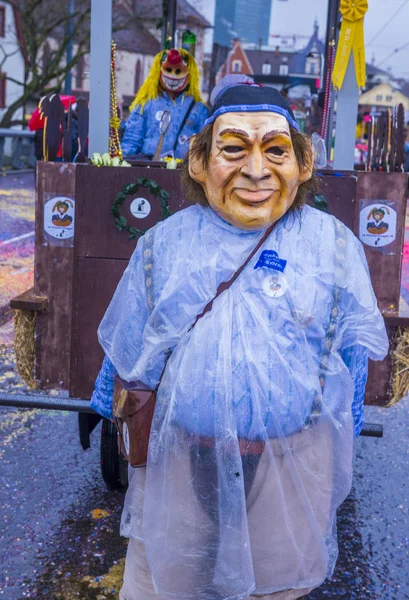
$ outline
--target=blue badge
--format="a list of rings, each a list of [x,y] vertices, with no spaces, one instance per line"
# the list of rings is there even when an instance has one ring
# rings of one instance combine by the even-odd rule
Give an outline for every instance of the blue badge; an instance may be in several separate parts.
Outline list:
[[[285,266],[286,268],[287,261],[279,258],[277,252],[270,250],[264,250],[261,254],[257,263],[254,268],[256,269],[262,267],[264,267],[282,272],[284,272]]]

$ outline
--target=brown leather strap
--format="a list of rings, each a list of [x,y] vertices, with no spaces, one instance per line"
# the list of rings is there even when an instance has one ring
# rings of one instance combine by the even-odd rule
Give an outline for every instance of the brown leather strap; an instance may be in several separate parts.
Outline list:
[[[213,298],[205,307],[202,312],[198,315],[196,319],[189,329],[188,331],[192,330],[200,319],[208,312],[212,309],[213,303],[223,292],[227,291],[239,276],[264,243],[269,236],[273,231],[278,223],[277,221],[267,228],[265,232],[257,244],[253,249],[245,261],[228,281],[222,283],[218,286],[216,294]],[[167,362],[170,356],[165,361],[163,370],[155,390],[156,392],[160,385],[167,366]]]
[[[237,271],[236,271],[229,281],[223,282],[218,286],[216,294],[212,300],[207,304],[203,310],[197,317],[195,321],[189,330],[190,331],[203,316],[212,309],[214,301],[224,292],[228,290],[245,268],[261,247],[277,225],[278,221],[270,226],[265,232],[255,247],[245,261]]]

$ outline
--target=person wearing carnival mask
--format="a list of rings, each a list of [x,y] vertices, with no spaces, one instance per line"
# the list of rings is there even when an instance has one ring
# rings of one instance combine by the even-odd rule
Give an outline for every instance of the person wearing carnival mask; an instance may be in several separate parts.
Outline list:
[[[373,291],[362,245],[347,227],[332,216],[305,205],[306,195],[315,188],[311,140],[300,133],[289,105],[277,90],[251,85],[235,85],[220,92],[202,131],[191,140],[182,175],[187,197],[194,205],[157,224],[141,238],[99,328],[99,339],[106,356],[92,397],[92,407],[106,417],[112,417],[112,377],[117,372],[125,381],[141,381],[154,390],[162,374],[150,436],[147,468],[131,469],[120,533],[129,538],[121,600],[242,600],[255,597],[272,600],[294,600],[302,597],[331,577],[337,557],[335,513],[350,491],[354,437],[361,431],[368,356],[379,361],[387,354],[388,339]],[[219,288],[219,294],[208,311],[197,320]]]
[[[147,78],[143,84],[130,108],[131,112],[121,144],[124,157],[139,154],[152,159],[159,148],[161,156],[171,155],[176,158],[182,158],[188,150],[188,138],[200,131],[208,114],[208,110],[201,98],[199,84],[199,68],[193,56],[187,51],[183,49],[162,50],[155,58]],[[170,125],[161,143],[160,123],[165,110],[170,114]]]

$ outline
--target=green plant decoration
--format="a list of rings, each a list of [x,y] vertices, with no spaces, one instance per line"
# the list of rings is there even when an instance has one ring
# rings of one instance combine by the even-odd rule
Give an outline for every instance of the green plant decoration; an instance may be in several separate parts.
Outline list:
[[[135,239],[145,233],[148,229],[139,229],[129,226],[126,218],[121,213],[121,207],[127,197],[136,193],[140,187],[148,188],[151,194],[158,198],[160,202],[163,220],[167,218],[172,214],[169,208],[169,193],[163,189],[153,180],[145,178],[138,178],[135,183],[125,184],[122,189],[115,198],[111,208],[111,215],[114,217],[116,226],[119,231],[127,231],[129,234],[129,239]]]

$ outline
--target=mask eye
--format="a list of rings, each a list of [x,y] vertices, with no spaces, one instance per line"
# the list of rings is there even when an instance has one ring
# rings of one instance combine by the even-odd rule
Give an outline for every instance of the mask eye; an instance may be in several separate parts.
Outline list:
[[[243,151],[243,148],[239,146],[230,145],[223,148],[224,151],[231,154],[235,154],[239,153]]]
[[[189,65],[188,64],[188,57],[186,56],[182,56],[182,60],[185,66]]]
[[[284,150],[281,148],[277,146],[271,146],[265,151],[269,154],[271,154],[275,156],[281,156],[284,154]]]
[[[167,53],[165,52],[164,51],[162,55],[161,62],[164,63],[166,61],[167,57]]]

